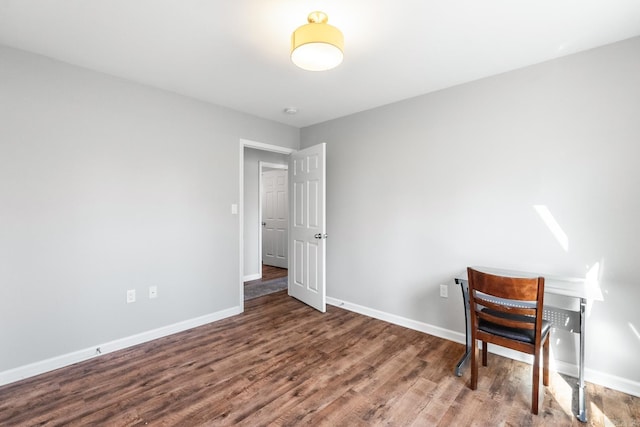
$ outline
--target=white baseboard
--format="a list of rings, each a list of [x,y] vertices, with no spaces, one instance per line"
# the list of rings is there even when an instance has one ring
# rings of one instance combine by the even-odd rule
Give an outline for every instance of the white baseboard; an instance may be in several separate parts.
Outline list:
[[[465,344],[466,340],[465,334],[453,331],[425,323],[344,301],[331,297],[327,297],[328,304],[407,328],[422,332],[458,343]],[[640,397],[640,383],[592,369],[585,368],[585,381],[600,385],[635,396]],[[531,364],[533,358],[526,354],[497,346],[490,346],[488,352],[509,358]],[[560,361],[552,361],[551,368],[559,373],[578,378],[578,365]]]
[[[109,342],[99,344],[73,352],[5,371],[0,372],[0,386],[44,373],[105,354],[130,347],[213,322],[241,313],[242,309],[239,305],[231,308],[166,326]]]
[[[465,334],[453,331],[421,322],[373,309],[344,301],[338,300],[331,297],[327,297],[327,303],[347,310],[361,314],[397,325],[422,332],[456,342],[463,344],[467,341]]]
[[[261,273],[257,273],[255,274],[247,275],[243,277],[243,282],[244,282],[261,279],[262,277]]]

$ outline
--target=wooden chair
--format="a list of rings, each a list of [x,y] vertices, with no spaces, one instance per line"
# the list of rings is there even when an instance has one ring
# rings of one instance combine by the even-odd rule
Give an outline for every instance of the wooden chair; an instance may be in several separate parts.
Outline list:
[[[541,346],[544,352],[543,361],[543,384],[548,387],[549,377],[549,339],[550,323],[542,318],[543,312],[544,278],[518,278],[492,275],[468,268],[468,276],[472,339],[471,356],[471,378],[470,389],[477,389],[478,372],[477,349],[477,339],[482,341],[482,364],[487,367],[487,352],[488,342],[529,354],[534,356],[533,370],[532,413],[537,414],[538,410],[540,355]]]

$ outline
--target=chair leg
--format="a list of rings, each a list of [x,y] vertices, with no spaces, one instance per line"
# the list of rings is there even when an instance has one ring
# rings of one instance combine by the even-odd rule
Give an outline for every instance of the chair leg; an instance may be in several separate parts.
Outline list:
[[[538,351],[534,356],[533,370],[532,389],[532,407],[531,412],[536,415],[538,414],[539,385],[540,357],[540,351]]]
[[[487,366],[487,359],[488,347],[488,343],[484,341],[482,343],[482,362],[483,366]]]
[[[544,343],[543,346],[543,385],[548,386],[549,384],[549,358],[550,338],[548,335],[547,338]]]
[[[478,370],[477,357],[477,341],[474,336],[471,341],[472,341],[471,348],[471,376],[470,387],[473,391],[477,389]]]

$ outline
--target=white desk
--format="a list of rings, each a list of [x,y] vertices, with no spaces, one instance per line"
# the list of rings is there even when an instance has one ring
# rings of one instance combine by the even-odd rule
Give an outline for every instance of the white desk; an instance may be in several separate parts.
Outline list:
[[[582,422],[587,422],[585,402],[584,367],[584,360],[586,321],[585,311],[587,300],[602,301],[603,297],[599,288],[590,284],[584,279],[556,277],[539,273],[533,273],[505,270],[487,267],[471,267],[477,270],[496,275],[515,277],[537,277],[541,276],[545,278],[545,295],[544,318],[552,322],[552,327],[565,330],[579,334],[580,341],[579,360],[579,378],[578,387],[579,411],[576,417]],[[461,377],[463,367],[469,359],[471,350],[470,311],[467,271],[465,270],[455,277],[455,282],[461,286],[465,311],[466,337],[466,351],[456,366],[455,374]],[[579,309],[557,307],[547,301],[547,295],[553,295],[571,298],[579,302]]]

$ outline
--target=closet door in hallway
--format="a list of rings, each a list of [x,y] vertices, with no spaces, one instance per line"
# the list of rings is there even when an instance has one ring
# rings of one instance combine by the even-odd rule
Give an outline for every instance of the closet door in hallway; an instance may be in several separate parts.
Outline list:
[[[288,268],[288,191],[287,170],[270,170],[262,173],[262,260],[263,264],[282,268]]]

